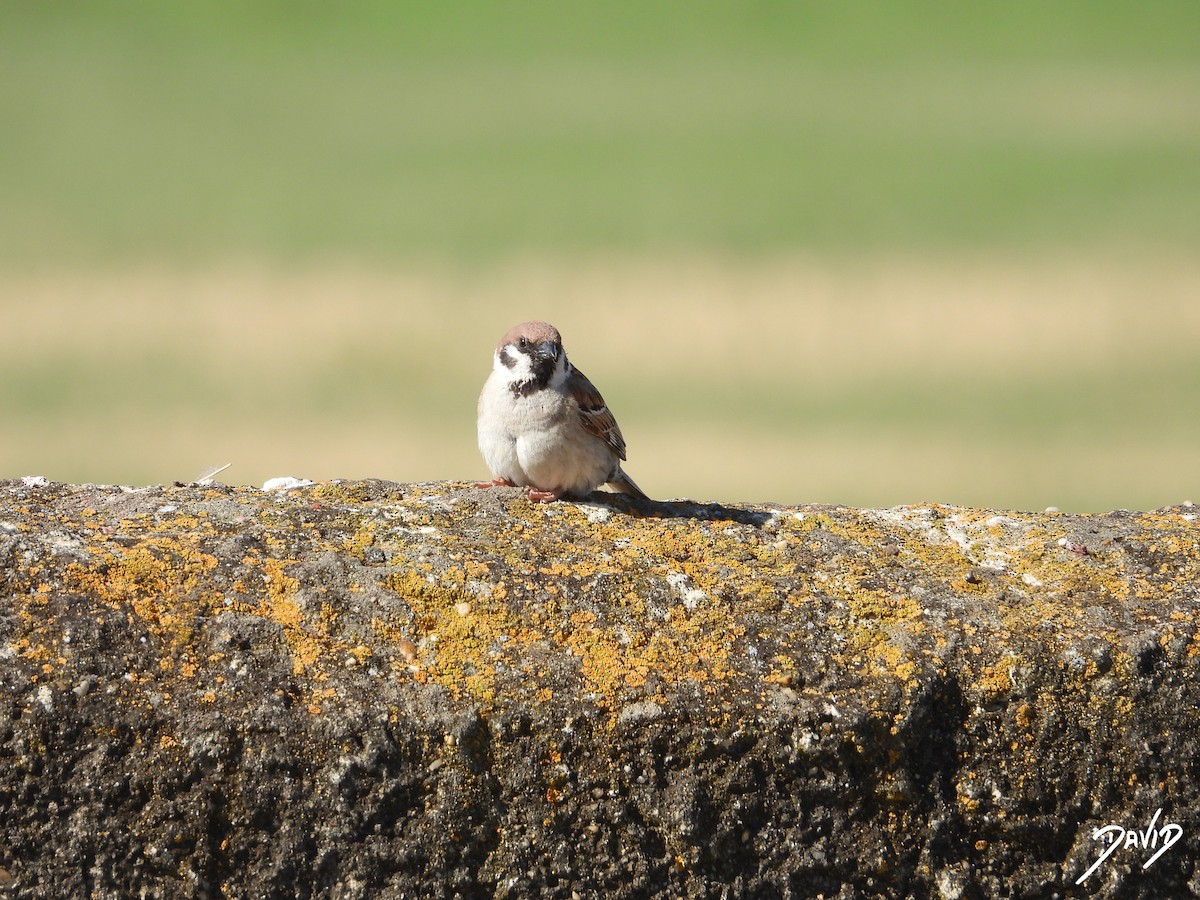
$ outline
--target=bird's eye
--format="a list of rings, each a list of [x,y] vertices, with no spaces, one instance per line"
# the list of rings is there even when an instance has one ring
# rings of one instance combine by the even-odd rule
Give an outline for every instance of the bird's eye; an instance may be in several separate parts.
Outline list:
[[[527,337],[521,336],[518,343],[521,348],[525,348],[528,346],[528,342]]]

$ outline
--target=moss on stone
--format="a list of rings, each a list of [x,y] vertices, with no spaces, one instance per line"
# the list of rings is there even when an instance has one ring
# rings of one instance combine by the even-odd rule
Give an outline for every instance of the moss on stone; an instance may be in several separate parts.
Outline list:
[[[321,484],[280,493],[216,486],[131,489],[0,482],[0,548],[5,606],[0,622],[0,675],[9,692],[3,740],[20,741],[22,766],[66,752],[67,732],[24,731],[37,714],[70,710],[99,717],[110,748],[132,727],[131,751],[165,774],[204,745],[204,729],[233,729],[243,750],[275,759],[260,741],[279,739],[328,780],[290,774],[338,809],[329,790],[349,777],[339,766],[361,766],[379,804],[433,828],[422,808],[451,818],[475,871],[530,870],[531,849],[502,836],[516,827],[575,846],[607,833],[609,857],[630,834],[642,834],[632,858],[653,871],[660,895],[680,895],[705,880],[732,846],[763,891],[933,890],[941,871],[968,865],[982,893],[999,883],[1065,887],[1094,848],[1086,830],[1103,819],[1187,807],[1198,776],[1186,755],[1198,726],[1194,664],[1200,652],[1200,526],[1192,507],[1099,516],[1005,512],[928,505],[891,509],[729,507],[681,502],[644,505],[619,497],[541,506],[511,490],[367,482]],[[38,852],[14,824],[1,866],[26,871]],[[1161,892],[1188,882],[1182,854],[1145,882]],[[489,823],[491,838],[447,810],[424,783]],[[826,865],[784,847],[825,846]],[[387,777],[401,780],[407,800],[389,800]],[[269,818],[263,799],[235,801]],[[360,759],[390,759],[388,776]],[[391,847],[406,847],[404,833],[388,831]],[[447,865],[454,854],[420,845]]]

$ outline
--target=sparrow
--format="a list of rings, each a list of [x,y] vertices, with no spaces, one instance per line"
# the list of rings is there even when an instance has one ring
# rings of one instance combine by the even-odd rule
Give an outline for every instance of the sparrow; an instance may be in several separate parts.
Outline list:
[[[627,451],[620,429],[597,389],[567,358],[559,331],[547,322],[533,321],[515,326],[504,335],[495,349],[492,371],[484,384],[477,406],[478,445],[494,480],[480,486],[504,485],[525,487],[531,500],[544,503],[565,497],[582,498],[603,484],[642,500],[649,498],[621,468]]]

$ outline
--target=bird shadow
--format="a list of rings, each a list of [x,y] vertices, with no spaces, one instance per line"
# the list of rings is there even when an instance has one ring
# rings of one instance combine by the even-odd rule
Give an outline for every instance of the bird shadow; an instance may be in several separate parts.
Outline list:
[[[583,502],[608,508],[641,518],[673,518],[706,521],[726,521],[762,528],[773,518],[773,513],[757,510],[729,506],[718,503],[700,503],[685,499],[664,501],[638,499],[625,494],[597,490],[588,495]]]

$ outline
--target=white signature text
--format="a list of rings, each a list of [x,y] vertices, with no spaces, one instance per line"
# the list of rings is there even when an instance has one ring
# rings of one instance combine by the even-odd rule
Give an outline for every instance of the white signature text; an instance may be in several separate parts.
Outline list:
[[[1076,884],[1080,884],[1090,876],[1120,848],[1148,851],[1153,850],[1153,854],[1143,863],[1142,870],[1147,869],[1153,864],[1182,837],[1183,829],[1178,823],[1168,822],[1160,827],[1156,827],[1162,812],[1160,807],[1154,814],[1146,828],[1138,830],[1113,824],[1093,829],[1092,839],[1106,841],[1108,845],[1102,848],[1099,858],[1077,879]]]

